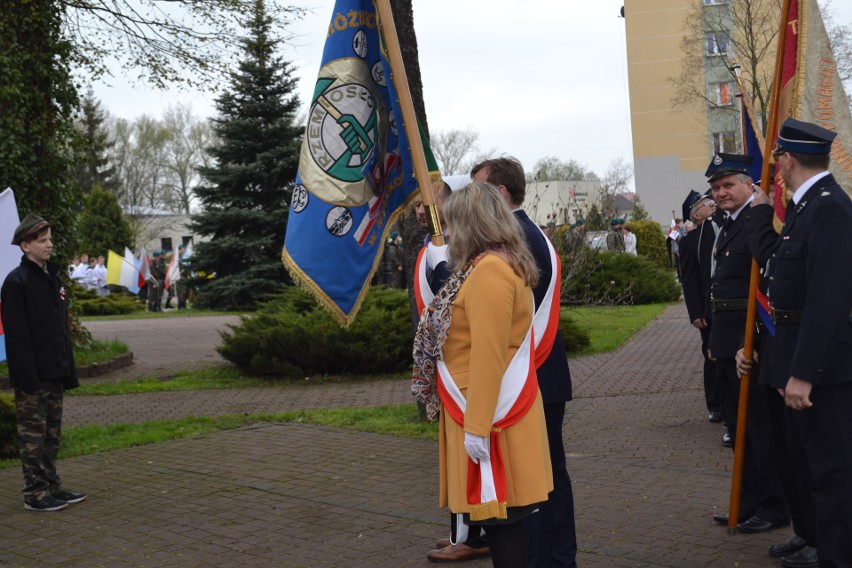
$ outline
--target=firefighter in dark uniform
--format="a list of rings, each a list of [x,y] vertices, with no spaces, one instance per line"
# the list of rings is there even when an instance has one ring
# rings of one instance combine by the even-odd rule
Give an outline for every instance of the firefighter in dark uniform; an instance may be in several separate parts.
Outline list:
[[[166,267],[161,251],[153,251],[153,260],[150,266],[150,277],[147,282],[149,288],[148,299],[148,307],[149,311],[154,312],[162,311],[161,301],[166,277]]]
[[[806,546],[780,560],[784,566],[852,567],[852,283],[852,202],[828,171],[831,147],[836,134],[813,124],[789,118],[781,128],[774,152],[777,167],[784,182],[794,193],[787,207],[785,225],[765,266],[766,293],[776,334],[767,341],[771,344],[771,379],[783,394],[786,406],[787,436],[794,469],[804,482],[808,493],[803,496],[809,532]],[[792,540],[787,545],[803,544]]]
[[[748,245],[742,212],[754,198],[754,187],[747,170],[753,160],[749,156],[718,153],[714,157],[706,172],[712,195],[718,207],[727,214],[715,241],[711,274],[710,301],[713,321],[708,346],[710,356],[716,360],[717,386],[727,427],[733,440],[736,440],[740,386],[735,357],[744,337],[752,257]],[[779,477],[773,449],[765,397],[755,394],[759,386],[755,380],[750,385],[746,441],[738,524],[739,531],[750,533],[763,532],[789,524],[790,519]],[[728,514],[713,515],[715,522],[728,524]]]
[[[683,294],[690,322],[700,332],[702,353],[704,359],[703,374],[705,398],[709,422],[721,422],[723,418],[722,407],[717,393],[715,361],[708,357],[707,349],[712,323],[712,313],[710,307],[710,283],[713,245],[718,231],[722,225],[721,214],[716,214],[715,204],[710,196],[691,190],[682,207],[684,219],[691,219],[697,227],[682,237],[679,246],[679,259]]]

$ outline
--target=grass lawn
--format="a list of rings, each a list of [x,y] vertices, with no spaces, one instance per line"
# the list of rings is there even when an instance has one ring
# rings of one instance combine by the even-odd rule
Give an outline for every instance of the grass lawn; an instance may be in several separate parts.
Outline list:
[[[589,347],[575,355],[586,355],[610,352],[617,349],[651,321],[661,314],[668,305],[664,304],[650,304],[635,306],[603,306],[567,308],[568,315],[589,332],[591,343]]]
[[[386,406],[371,408],[356,408],[230,415],[215,417],[192,417],[174,420],[154,421],[138,424],[87,425],[63,429],[61,457],[68,458],[150,444],[264,423],[299,422],[390,435],[438,441],[438,424],[420,422],[417,407],[412,404],[398,407]],[[19,465],[19,459],[5,459],[0,461],[0,469]]]

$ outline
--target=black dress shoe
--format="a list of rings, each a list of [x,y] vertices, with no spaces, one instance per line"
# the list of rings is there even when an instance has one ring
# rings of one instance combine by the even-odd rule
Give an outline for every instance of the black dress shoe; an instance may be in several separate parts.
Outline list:
[[[799,551],[807,545],[806,541],[801,537],[795,534],[792,538],[783,544],[771,545],[768,548],[770,556],[778,558],[792,554]]]
[[[761,519],[756,516],[752,516],[752,517],[737,524],[737,528],[744,533],[760,533],[789,525],[789,520],[778,523],[774,523]]]
[[[729,519],[729,513],[724,513],[722,514],[714,514],[713,517],[714,522],[724,525],[728,525]],[[745,515],[741,514],[737,517],[739,521],[742,522],[751,517],[751,515]]]
[[[709,411],[708,421],[712,423],[717,423],[722,422],[723,418],[722,412],[720,411]]]
[[[817,549],[810,546],[805,546],[800,550],[790,555],[782,557],[780,561],[782,566],[786,568],[819,568],[819,563]]]

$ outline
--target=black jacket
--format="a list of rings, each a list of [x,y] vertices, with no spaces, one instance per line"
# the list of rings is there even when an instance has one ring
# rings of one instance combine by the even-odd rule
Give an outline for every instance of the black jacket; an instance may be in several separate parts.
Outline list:
[[[852,202],[830,174],[819,180],[809,189],[795,208],[788,210],[785,226],[772,251],[765,273],[767,280],[767,298],[779,310],[802,310],[801,323],[776,324],[774,361],[777,375],[774,382],[786,381],[791,375],[818,385],[852,382],[852,290]]]
[[[567,360],[567,356],[561,334],[557,333],[550,353],[541,366],[537,368],[538,381],[544,404],[572,401],[572,383]],[[550,253],[545,236],[523,210],[518,209],[514,213],[521,225],[526,241],[539,268],[540,272],[539,284],[533,289],[536,310],[544,299],[553,271],[550,259]],[[552,300],[558,303],[559,297]]]
[[[10,379],[12,387],[28,393],[36,393],[41,383],[63,381],[65,388],[73,388],[79,385],[68,330],[68,316],[66,290],[57,276],[61,268],[58,264],[47,262],[48,273],[24,256],[19,266],[10,272],[2,286],[0,297]]]
[[[684,299],[689,315],[690,322],[703,318],[709,322],[711,318],[710,301],[710,288],[712,253],[714,243],[716,236],[712,219],[708,218],[699,226],[685,235],[679,243],[679,260],[681,268],[681,281]]]

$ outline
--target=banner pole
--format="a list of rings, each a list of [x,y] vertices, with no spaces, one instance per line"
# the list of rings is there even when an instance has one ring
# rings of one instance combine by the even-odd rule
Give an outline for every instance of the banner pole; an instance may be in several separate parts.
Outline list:
[[[770,96],[770,111],[766,135],[761,153],[763,157],[761,188],[768,195],[771,187],[770,172],[771,149],[767,154],[769,141],[777,139],[782,70],[785,46],[786,30],[790,0],[783,0],[781,12],[780,27],[776,56],[775,73]],[[737,529],[744,459],[750,382],[751,372],[740,377],[740,393],[738,409],[738,422],[735,442],[734,469],[732,476],[729,508],[728,535],[737,534]],[[746,359],[753,360],[753,354],[756,318],[756,294],[760,278],[757,261],[752,257],[743,353]],[[738,71],[734,73],[745,103],[747,95],[743,90]],[[750,110],[749,105],[744,105],[746,113]]]
[[[389,0],[374,0],[379,16],[379,27],[387,49],[389,62],[392,70],[391,78],[397,90],[402,116],[403,125],[410,145],[415,174],[421,194],[423,204],[429,212],[429,221],[432,243],[436,245],[444,245],[443,233],[438,216],[427,163],[405,69],[398,37]]]

